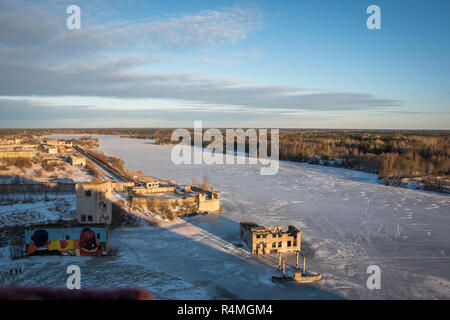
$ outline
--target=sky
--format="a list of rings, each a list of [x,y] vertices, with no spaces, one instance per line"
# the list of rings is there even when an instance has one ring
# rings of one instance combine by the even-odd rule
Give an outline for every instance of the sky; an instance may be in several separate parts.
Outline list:
[[[450,18],[450,0],[391,0],[387,1],[371,0],[267,0],[253,1],[213,0],[141,0],[46,0],[2,0],[0,4],[0,128],[156,127],[193,127],[194,121],[203,121],[203,127],[398,129],[450,129]],[[81,13],[81,29],[67,29],[66,22],[70,15],[65,11],[69,5],[78,5]],[[371,4],[379,6],[381,14],[381,29],[368,30],[366,22],[370,15],[366,11]]]

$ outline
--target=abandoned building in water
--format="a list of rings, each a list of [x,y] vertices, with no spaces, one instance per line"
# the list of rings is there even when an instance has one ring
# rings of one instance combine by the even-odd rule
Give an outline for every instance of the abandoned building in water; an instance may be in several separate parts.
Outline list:
[[[265,227],[264,226],[260,226],[253,222],[240,222],[240,235],[242,240],[246,242],[253,255],[276,253],[289,253],[299,251],[301,250],[301,232],[296,227],[289,225],[281,225]]]

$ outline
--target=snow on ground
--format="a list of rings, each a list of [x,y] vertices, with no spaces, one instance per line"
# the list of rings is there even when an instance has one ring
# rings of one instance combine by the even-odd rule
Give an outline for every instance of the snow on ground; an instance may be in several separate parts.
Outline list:
[[[86,168],[73,167],[67,163],[62,163],[53,171],[47,171],[41,168],[41,164],[33,163],[32,167],[29,168],[19,169],[11,165],[7,166],[9,170],[0,170],[0,184],[21,183],[42,183],[51,182],[70,183],[85,182],[89,181],[93,178],[91,174],[87,172]],[[60,167],[65,169],[58,168]]]
[[[76,202],[75,194],[48,194],[47,196],[37,195],[0,195],[0,228],[6,226],[28,225],[54,222],[60,220],[71,220],[75,218]]]
[[[190,183],[193,177],[199,182],[206,173],[212,185],[221,192],[221,198],[225,210],[224,214],[192,217],[168,225],[134,228],[122,228],[109,231],[111,246],[120,249],[118,257],[87,259],[51,257],[50,260],[22,259],[26,271],[19,283],[64,286],[66,281],[65,266],[74,263],[80,264],[82,271],[82,286],[142,286],[155,293],[157,298],[216,298],[293,299],[336,298],[367,299],[450,298],[449,264],[450,238],[448,231],[450,198],[446,195],[378,185],[375,175],[349,170],[280,161],[280,172],[274,176],[260,176],[258,166],[240,165],[189,165],[175,166],[170,160],[171,146],[157,146],[142,140],[105,136],[100,136],[100,151],[122,158],[129,170],[140,170],[150,175],[183,183]],[[252,257],[239,238],[239,223],[242,219],[262,224],[293,224],[302,230],[302,250],[307,254],[309,271],[324,273],[324,280],[314,285],[288,284],[277,284],[270,281],[272,275],[276,275],[277,256]],[[369,265],[378,265],[381,269],[381,290],[368,290],[366,286],[368,275],[366,271]],[[289,272],[295,264],[292,256],[288,260]]]

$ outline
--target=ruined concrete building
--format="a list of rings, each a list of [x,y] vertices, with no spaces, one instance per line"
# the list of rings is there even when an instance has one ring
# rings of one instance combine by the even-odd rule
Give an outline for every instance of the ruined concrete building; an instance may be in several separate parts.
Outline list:
[[[118,192],[128,192],[135,186],[135,182],[131,182],[127,181],[129,182],[112,182],[112,187],[113,191]]]
[[[51,165],[59,165],[64,163],[65,161],[63,159],[59,158],[48,158],[44,160],[45,163]]]
[[[70,147],[73,145],[72,141],[68,140],[60,139],[42,139],[41,143],[45,145],[60,146],[66,146]]]
[[[77,156],[71,156],[68,158],[68,162],[73,166],[86,166],[86,159],[85,157]]]
[[[215,191],[201,190],[194,190],[198,192],[197,195],[197,199],[198,211],[203,212],[216,212],[220,210],[221,209],[219,197],[219,192]]]
[[[0,159],[26,158],[30,159],[34,158],[37,154],[37,145],[31,144],[21,144],[22,139],[4,139],[0,141]]]
[[[77,210],[76,210],[78,222],[82,224],[110,224],[112,220],[112,203],[111,198],[112,186],[112,182],[104,182],[94,183],[91,182],[87,183],[81,183],[76,185],[76,202]]]
[[[133,195],[143,195],[157,193],[171,193],[176,191],[176,187],[168,185],[161,185],[158,180],[151,180],[145,182],[140,185],[135,187],[131,190]]]
[[[69,140],[46,139],[42,139],[40,144],[39,146],[39,150],[43,153],[52,154],[63,153],[67,153],[72,151],[72,142]]]
[[[42,144],[39,146],[39,150],[43,153],[52,154],[57,154],[58,152],[58,148],[56,146],[44,144]]]
[[[159,191],[148,192],[145,187],[140,187],[132,188],[130,195],[132,200],[131,204],[133,208],[141,208],[154,209],[151,204],[153,203],[158,207],[164,204],[168,207],[184,207],[189,208],[190,213],[199,212],[217,212],[221,211],[219,192],[206,190],[199,188],[187,186],[181,188],[177,188],[173,186],[161,186],[155,187]],[[157,199],[157,201],[147,201],[150,199]]]
[[[301,247],[301,232],[293,226],[280,225],[267,227],[260,226],[253,222],[240,222],[240,235],[242,240],[246,242],[251,251],[254,255],[274,253],[286,253],[300,251]],[[287,230],[282,229],[287,227]]]
[[[4,151],[0,150],[0,159],[7,159],[22,158],[26,158],[31,159],[35,157],[36,156],[36,152],[30,151]]]

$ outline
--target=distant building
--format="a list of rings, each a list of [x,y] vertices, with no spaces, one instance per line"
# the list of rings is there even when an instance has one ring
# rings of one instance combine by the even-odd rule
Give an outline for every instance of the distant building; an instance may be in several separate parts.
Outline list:
[[[44,160],[44,162],[47,164],[63,164],[64,162],[64,160],[59,158],[49,158]]]
[[[158,188],[159,186],[159,181],[155,180],[149,182],[145,182],[145,186],[147,189],[154,188]]]
[[[69,153],[73,151],[72,147],[67,146],[63,145],[62,146],[58,146],[58,153]]]
[[[212,191],[202,190],[197,192],[197,197],[198,211],[201,212],[217,212],[221,210],[220,200],[219,197],[219,192],[215,191]]]
[[[76,210],[78,222],[82,224],[110,224],[112,221],[112,204],[111,199],[112,183],[108,181],[109,182],[89,183],[81,183],[76,185],[76,202],[77,210]]]
[[[56,147],[50,147],[46,148],[46,153],[51,154],[57,154],[58,152],[58,148]]]
[[[286,226],[280,225],[268,227],[260,226],[253,222],[240,222],[240,235],[242,240],[246,242],[251,251],[254,255],[274,253],[286,253],[300,251],[301,247],[301,232],[293,226]],[[287,231],[283,231],[283,227],[287,227]]]
[[[58,140],[54,139],[42,139],[42,144],[49,145],[56,145],[58,144]]]
[[[57,154],[58,152],[58,148],[56,146],[45,144],[41,144],[39,148],[41,152],[49,154]]]
[[[0,159],[8,159],[21,158],[25,158],[32,159],[36,154],[36,152],[30,151],[0,151]]]
[[[70,156],[68,159],[69,163],[73,166],[86,166],[86,159],[85,157],[77,156]]]
[[[135,183],[133,182],[112,182],[112,187],[113,191],[120,192],[126,192],[128,191],[135,186]]]
[[[16,138],[3,138],[5,139],[0,139],[0,144],[7,145],[21,144],[22,143],[22,139]]]
[[[176,187],[167,185],[160,185],[159,181],[157,180],[150,180],[152,181],[147,181],[142,184],[142,185],[135,187],[131,188],[132,194],[142,194],[140,195],[159,193],[172,193],[176,191]]]

